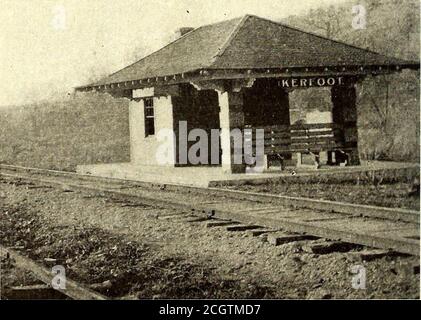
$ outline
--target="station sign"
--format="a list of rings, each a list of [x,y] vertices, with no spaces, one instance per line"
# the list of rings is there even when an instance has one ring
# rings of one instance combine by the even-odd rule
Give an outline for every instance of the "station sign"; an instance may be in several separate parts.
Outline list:
[[[285,88],[297,88],[318,87],[324,87],[341,86],[346,85],[346,78],[342,76],[332,76],[326,77],[322,76],[320,77],[297,77],[283,78],[278,81],[278,86]]]

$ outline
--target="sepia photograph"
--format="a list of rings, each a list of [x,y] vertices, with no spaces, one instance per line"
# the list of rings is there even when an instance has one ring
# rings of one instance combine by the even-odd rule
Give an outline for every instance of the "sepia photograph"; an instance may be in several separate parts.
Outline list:
[[[420,0],[371,0],[0,0],[0,285],[0,305],[15,300],[88,300],[135,301],[153,318],[218,318],[267,317],[269,309],[291,300],[420,300]]]

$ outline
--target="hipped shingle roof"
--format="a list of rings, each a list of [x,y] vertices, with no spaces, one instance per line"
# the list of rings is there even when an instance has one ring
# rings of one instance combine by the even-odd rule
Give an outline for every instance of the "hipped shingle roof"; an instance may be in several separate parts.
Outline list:
[[[190,32],[166,46],[135,63],[111,75],[92,85],[102,85],[151,78],[169,76],[191,72],[203,69],[248,69],[322,67],[353,66],[401,66],[410,65],[415,63],[390,57],[293,28],[273,21],[250,15],[200,27]]]

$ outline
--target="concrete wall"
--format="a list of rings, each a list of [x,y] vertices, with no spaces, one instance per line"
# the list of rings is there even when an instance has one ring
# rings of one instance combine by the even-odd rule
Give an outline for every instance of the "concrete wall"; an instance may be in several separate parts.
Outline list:
[[[173,132],[173,110],[170,96],[162,97],[154,97],[155,131],[155,135],[145,136],[144,104],[143,99],[139,101],[131,100],[129,107],[130,141],[131,152],[130,150],[131,163],[137,165],[157,165],[174,166],[175,162],[174,151],[175,140],[171,137],[167,137],[170,139],[160,139],[160,131],[164,130]],[[166,164],[158,163],[157,154],[160,150],[162,152],[166,145],[170,148],[166,150],[167,154],[166,159],[168,160]]]

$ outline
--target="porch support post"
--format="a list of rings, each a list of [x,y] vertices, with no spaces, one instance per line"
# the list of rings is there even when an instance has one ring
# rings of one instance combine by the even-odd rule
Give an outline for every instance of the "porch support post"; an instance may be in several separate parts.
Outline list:
[[[341,125],[343,132],[343,140],[345,151],[348,156],[348,165],[360,165],[360,161],[358,147],[358,129],[357,124],[358,118],[356,100],[356,89],[354,85],[347,87],[332,87],[332,100],[333,104],[332,113],[333,122]],[[337,162],[341,158],[341,154],[337,151],[335,154]]]
[[[243,138],[241,135],[241,141],[235,145],[234,142],[234,138],[231,134],[231,130],[236,129],[242,129],[244,126],[243,97],[242,92],[226,91],[221,91],[217,90],[218,94],[220,110],[219,118],[220,116],[221,138],[222,162],[223,171],[227,173],[245,173],[246,168],[244,161],[242,146],[243,146]],[[241,155],[241,163],[236,163],[234,155],[234,146],[236,146],[237,160]],[[241,149],[237,149],[240,147],[241,145]]]

